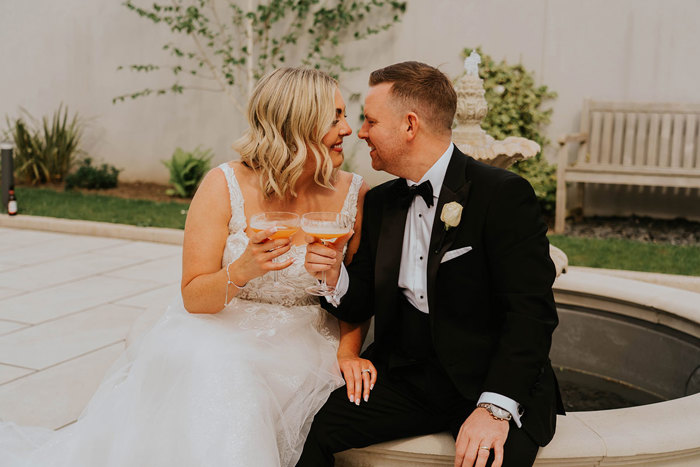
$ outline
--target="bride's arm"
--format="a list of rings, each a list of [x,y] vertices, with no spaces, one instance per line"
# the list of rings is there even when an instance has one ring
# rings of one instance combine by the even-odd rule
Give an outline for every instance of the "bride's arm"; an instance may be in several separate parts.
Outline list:
[[[337,354],[338,363],[346,383],[346,387],[348,399],[359,406],[362,397],[367,402],[370,392],[377,380],[377,371],[371,361],[360,357],[361,346],[368,331],[370,320],[359,324],[339,321],[340,327],[340,341]]]
[[[251,236],[247,249],[236,261],[222,268],[222,259],[226,241],[229,234],[228,226],[231,214],[227,183],[221,170],[215,169],[207,174],[197,191],[188,211],[184,235],[181,292],[185,308],[191,313],[216,313],[222,310],[227,302],[241,291],[236,285],[243,287],[251,279],[261,275],[269,270],[287,267],[292,262],[272,263],[271,259],[289,250],[289,240],[282,239],[271,242],[264,241],[272,232],[264,231]],[[273,252],[267,252],[276,247],[280,247]]]
[[[368,399],[370,391],[377,379],[377,372],[371,361],[359,357],[363,343],[370,325],[370,320],[363,323],[349,323],[339,320],[340,330],[340,341],[337,355],[340,368],[346,381],[347,394],[350,401],[359,405],[361,398]],[[359,248],[364,198],[370,187],[364,181],[358,196],[358,209],[355,221],[354,230],[355,234],[349,242],[344,261],[346,265],[350,263],[354,254]],[[370,369],[369,373],[361,370]]]

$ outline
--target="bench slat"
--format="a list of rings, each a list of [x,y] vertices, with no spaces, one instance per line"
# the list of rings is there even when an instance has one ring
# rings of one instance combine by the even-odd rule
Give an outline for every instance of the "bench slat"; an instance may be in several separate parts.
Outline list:
[[[679,187],[696,188],[700,189],[700,176],[695,177],[676,174],[665,176],[659,173],[647,174],[624,174],[605,172],[567,172],[566,181],[573,182],[596,183],[602,184],[651,186],[662,187]]]
[[[682,166],[686,168],[695,168],[697,163],[695,160],[695,146],[697,131],[697,115],[691,114],[686,116],[685,136],[683,148],[683,162]]]
[[[603,126],[602,141],[601,145],[599,162],[602,164],[609,164],[613,161],[611,160],[612,144],[612,137],[614,121],[614,114],[610,112],[605,112],[603,115]]]
[[[600,148],[601,144],[602,124],[602,114],[599,112],[594,112],[592,116],[591,135],[588,153],[583,156],[585,157],[579,161],[583,162],[598,163],[599,161]]]
[[[700,113],[700,103],[661,103],[655,102],[651,103],[639,102],[626,102],[596,101],[588,98],[588,111],[611,112],[620,111],[624,112],[647,113],[692,113],[696,114]]]
[[[591,119],[590,112],[588,111],[590,99],[585,99],[583,103],[580,125],[580,134],[591,134]],[[579,147],[577,154],[577,161],[581,162],[585,162],[590,150],[590,138],[587,138]]]
[[[662,114],[661,119],[661,127],[659,151],[658,166],[661,167],[668,167],[670,159],[670,148],[671,136],[672,122],[673,120],[671,114]]]
[[[639,166],[644,165],[646,153],[647,132],[649,125],[649,118],[647,113],[636,113],[637,121],[637,127],[635,147],[635,152],[634,165]]]
[[[637,114],[633,113],[626,114],[624,146],[624,150],[622,158],[622,164],[626,166],[630,166],[634,165],[634,146],[637,127]]]
[[[650,114],[649,133],[647,151],[646,165],[652,166],[656,166],[658,161],[658,153],[660,129],[660,115],[656,113]]]
[[[611,164],[618,165],[622,164],[623,158],[622,151],[623,153],[623,138],[625,131],[625,114],[621,112],[616,112],[614,115],[612,142],[611,159]]]

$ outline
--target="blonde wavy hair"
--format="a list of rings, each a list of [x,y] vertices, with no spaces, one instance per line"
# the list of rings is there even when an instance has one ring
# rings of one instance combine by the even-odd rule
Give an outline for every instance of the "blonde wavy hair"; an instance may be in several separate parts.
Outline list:
[[[250,126],[243,136],[235,142],[233,147],[240,153],[242,162],[257,172],[261,189],[266,198],[276,195],[282,198],[289,194],[296,197],[295,184],[303,170],[307,157],[312,156],[317,160],[314,180],[319,185],[333,189],[331,182],[335,173],[328,148],[322,144],[322,139],[329,130],[335,118],[335,93],[338,83],[327,74],[318,70],[306,68],[281,68],[268,73],[258,82],[249,101],[247,117]]]

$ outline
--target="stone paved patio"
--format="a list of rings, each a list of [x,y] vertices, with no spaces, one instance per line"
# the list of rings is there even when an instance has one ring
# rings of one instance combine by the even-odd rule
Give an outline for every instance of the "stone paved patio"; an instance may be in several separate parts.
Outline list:
[[[166,306],[179,290],[181,263],[181,246],[117,239],[16,229],[0,227],[0,419],[20,424],[59,428],[76,420],[108,368],[124,348],[125,338],[134,320],[149,307]]]

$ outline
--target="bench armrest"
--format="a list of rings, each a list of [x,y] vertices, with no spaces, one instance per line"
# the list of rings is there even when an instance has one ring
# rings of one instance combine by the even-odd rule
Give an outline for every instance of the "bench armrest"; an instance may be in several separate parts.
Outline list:
[[[563,146],[571,142],[577,142],[582,143],[588,140],[588,133],[576,133],[574,134],[568,134],[561,136],[558,140],[558,145]]]

